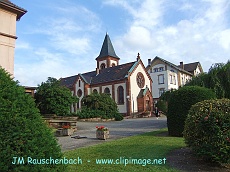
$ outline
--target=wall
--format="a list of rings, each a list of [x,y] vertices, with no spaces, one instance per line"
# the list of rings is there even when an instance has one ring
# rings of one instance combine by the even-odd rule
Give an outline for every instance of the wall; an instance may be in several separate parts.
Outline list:
[[[130,94],[131,102],[131,111],[132,113],[134,108],[134,113],[137,112],[138,112],[137,99],[137,97],[141,89],[145,89],[147,84],[148,88],[150,88],[151,87],[149,78],[148,77],[146,73],[145,72],[145,68],[144,70],[141,64],[138,65],[138,66],[131,75],[130,78],[131,96]],[[143,88],[139,88],[136,81],[136,77],[138,72],[141,72],[144,76],[145,80],[145,84]],[[134,107],[133,105],[134,103]]]
[[[14,53],[16,34],[16,14],[12,13],[9,12],[2,9],[0,9],[0,51],[0,65],[4,68],[11,74],[13,75],[14,73]]]
[[[148,72],[149,72],[150,76],[151,77],[153,81],[152,86],[152,94],[153,98],[159,98],[159,90],[160,88],[164,88],[166,91],[168,87],[168,71],[165,70],[165,64],[158,64],[154,66],[152,66],[152,73],[150,73],[150,68]],[[164,84],[159,84],[158,81],[158,75],[162,75],[163,73],[164,77]],[[159,69],[161,67],[163,67],[164,70],[162,71],[154,72],[154,68],[158,68]],[[167,67],[168,69],[168,66]]]
[[[125,104],[121,105],[118,104],[118,108],[120,113],[127,113],[127,107],[126,106],[127,102],[127,98],[125,97],[127,97],[126,88],[126,83],[121,83],[117,84],[114,84],[114,90],[115,98],[115,102],[118,103],[118,99],[117,100],[118,97],[117,92],[118,94],[117,90],[119,86],[122,86],[124,90],[124,103]]]

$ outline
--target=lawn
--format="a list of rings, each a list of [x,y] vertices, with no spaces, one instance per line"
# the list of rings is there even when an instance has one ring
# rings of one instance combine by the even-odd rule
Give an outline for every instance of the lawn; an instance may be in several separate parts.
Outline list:
[[[161,130],[147,133],[140,135],[134,136],[112,141],[97,145],[64,152],[64,156],[69,159],[78,159],[80,164],[68,165],[67,170],[69,172],[83,171],[85,172],[106,171],[113,172],[130,171],[134,172],[145,171],[152,171],[156,172],[163,171],[165,172],[170,171],[175,171],[177,170],[167,167],[167,153],[172,150],[185,146],[183,138],[163,136],[157,136],[157,134],[167,131],[167,129],[163,129]],[[112,159],[110,160],[104,161],[104,164],[97,164],[96,161],[98,162],[103,159]],[[125,163],[132,161],[137,164],[129,164],[125,165]],[[153,164],[146,164],[151,163]]]

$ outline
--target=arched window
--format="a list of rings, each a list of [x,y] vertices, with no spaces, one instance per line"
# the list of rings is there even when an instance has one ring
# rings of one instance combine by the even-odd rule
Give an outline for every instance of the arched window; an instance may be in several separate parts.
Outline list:
[[[99,92],[95,89],[94,88],[93,93],[97,93]]]
[[[104,69],[105,67],[105,63],[103,63],[100,65],[100,69]]]
[[[114,67],[115,65],[115,63],[111,63],[113,64],[110,66]]]
[[[124,90],[122,86],[119,86],[117,90],[118,102],[118,104],[124,104]]]
[[[110,94],[110,90],[107,86],[104,90],[104,93],[109,94]]]

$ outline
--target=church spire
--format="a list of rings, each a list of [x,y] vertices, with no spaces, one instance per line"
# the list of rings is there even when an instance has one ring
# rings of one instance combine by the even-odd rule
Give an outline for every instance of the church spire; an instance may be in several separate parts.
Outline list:
[[[101,58],[108,57],[108,56],[113,57],[119,59],[120,59],[116,54],[110,39],[109,35],[106,33],[102,47],[99,55],[96,59],[97,60]]]

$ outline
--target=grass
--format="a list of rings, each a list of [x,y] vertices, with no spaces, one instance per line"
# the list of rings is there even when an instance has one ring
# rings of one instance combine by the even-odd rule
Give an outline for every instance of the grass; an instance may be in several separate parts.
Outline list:
[[[67,171],[70,172],[83,171],[87,172],[104,171],[115,172],[130,171],[134,172],[145,171],[149,171],[160,172],[160,171],[169,172],[178,171],[167,166],[167,155],[171,150],[176,149],[181,147],[185,147],[183,138],[163,136],[155,136],[160,133],[168,130],[163,128],[162,130],[151,132],[136,136],[129,137],[104,143],[99,145],[92,146],[69,151],[64,153],[64,156],[69,159],[78,159],[78,156],[82,160],[82,164],[67,165]],[[166,164],[160,164],[148,165],[144,166],[135,164],[129,164],[125,166],[124,164],[104,164],[102,165],[96,164],[96,159],[115,159],[113,160],[120,159],[120,157],[130,159],[128,158],[143,159],[161,159],[166,158]],[[91,162],[86,162],[89,160]]]

